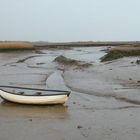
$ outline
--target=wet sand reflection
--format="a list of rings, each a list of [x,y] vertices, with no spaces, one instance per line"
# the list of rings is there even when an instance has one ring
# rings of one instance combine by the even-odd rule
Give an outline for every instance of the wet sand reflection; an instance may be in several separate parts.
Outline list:
[[[3,100],[2,102],[1,100],[0,107],[0,111],[1,117],[18,117],[22,118],[20,117],[27,118],[32,118],[45,119],[43,118],[50,119],[65,119],[69,117],[68,110],[67,112],[68,107],[65,105],[26,105],[13,103]]]

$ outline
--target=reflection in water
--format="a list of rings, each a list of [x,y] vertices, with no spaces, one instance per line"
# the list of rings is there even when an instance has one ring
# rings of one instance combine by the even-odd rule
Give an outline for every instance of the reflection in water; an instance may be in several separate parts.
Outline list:
[[[12,103],[4,100],[0,103],[0,111],[1,117],[17,117],[32,118],[45,119],[43,118],[50,119],[65,119],[69,117],[67,110],[67,106],[63,105],[46,105],[48,106],[44,105],[28,105]]]

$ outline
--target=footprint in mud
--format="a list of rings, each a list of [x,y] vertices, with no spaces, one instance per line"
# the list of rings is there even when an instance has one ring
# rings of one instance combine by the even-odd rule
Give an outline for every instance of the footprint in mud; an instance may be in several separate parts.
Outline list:
[[[15,64],[9,66],[13,67],[16,67],[18,65],[13,65]]]
[[[36,63],[36,65],[42,65],[46,63],[41,62],[43,63]]]
[[[77,128],[80,132],[83,137],[88,137],[91,129],[91,127],[85,128],[83,126],[79,125],[78,124]]]

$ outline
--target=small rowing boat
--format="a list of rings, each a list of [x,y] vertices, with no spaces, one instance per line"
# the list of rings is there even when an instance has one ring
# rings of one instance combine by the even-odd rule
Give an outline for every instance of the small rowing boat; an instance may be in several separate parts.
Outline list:
[[[54,90],[41,89],[29,88],[22,87],[8,86],[0,86],[0,96],[4,99],[8,101],[17,103],[26,104],[39,104],[43,105],[48,104],[63,104],[67,101],[70,94],[70,91]]]

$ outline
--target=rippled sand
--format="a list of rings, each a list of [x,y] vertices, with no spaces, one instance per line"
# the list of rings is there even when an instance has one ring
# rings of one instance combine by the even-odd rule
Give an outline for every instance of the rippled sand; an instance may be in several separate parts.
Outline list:
[[[73,139],[86,140],[84,139],[91,140],[115,140],[119,139],[126,140],[139,140],[139,136],[140,128],[139,124],[140,112],[140,70],[140,66],[133,63],[138,59],[135,57],[125,58],[106,63],[100,63],[100,58],[106,53],[103,51],[107,47],[96,47],[83,48],[74,48],[70,50],[46,50],[27,52],[22,52],[0,53],[0,85],[14,85],[39,88],[60,89],[67,89],[72,91],[71,95],[67,103],[63,106],[32,106],[15,104],[4,101],[1,98],[0,111],[0,140],[6,140],[8,139],[13,140],[17,139],[19,140],[28,139],[32,140],[45,139],[69,140]],[[78,69],[73,66],[68,66],[60,65],[52,61],[59,55],[63,55],[69,58],[86,62],[92,64],[92,66],[88,68],[80,68]]]

